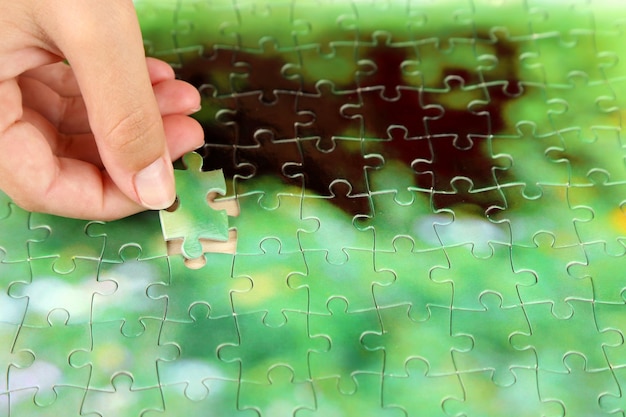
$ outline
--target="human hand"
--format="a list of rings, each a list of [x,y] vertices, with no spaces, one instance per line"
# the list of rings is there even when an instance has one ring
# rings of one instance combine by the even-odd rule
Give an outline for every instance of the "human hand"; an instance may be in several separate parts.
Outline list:
[[[0,168],[0,188],[25,209],[70,217],[98,220],[113,220],[147,209],[163,209],[174,203],[175,195],[172,161],[203,144],[203,133],[199,124],[188,116],[200,108],[200,95],[194,87],[174,78],[174,71],[165,62],[145,58],[141,34],[132,0],[0,0]]]

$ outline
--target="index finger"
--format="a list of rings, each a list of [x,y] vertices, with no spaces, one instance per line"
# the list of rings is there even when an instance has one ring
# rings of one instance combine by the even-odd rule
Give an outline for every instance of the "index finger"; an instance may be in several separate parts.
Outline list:
[[[148,208],[157,209],[164,208],[171,204],[175,198],[173,172],[160,113],[152,88],[145,58],[140,28],[132,0],[57,0],[38,3],[35,13],[38,24],[49,37],[51,46],[67,59],[73,69],[86,105],[91,128],[108,175],[121,191],[132,200]]]

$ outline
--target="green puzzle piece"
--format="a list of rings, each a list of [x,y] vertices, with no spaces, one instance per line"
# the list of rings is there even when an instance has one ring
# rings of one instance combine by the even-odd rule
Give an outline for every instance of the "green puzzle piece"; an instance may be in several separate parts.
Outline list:
[[[226,184],[222,170],[215,170],[206,172],[202,171],[202,158],[198,153],[187,153],[183,158],[183,162],[187,169],[183,170],[175,170],[175,177],[177,186],[178,202],[178,207],[174,211],[160,210],[160,217],[163,233],[165,240],[183,239],[182,251],[184,256],[189,259],[201,257],[203,251],[199,239],[208,239],[222,241],[228,241],[228,217],[225,210],[215,210],[208,205],[207,200],[208,193],[215,192],[225,196],[226,190]]]

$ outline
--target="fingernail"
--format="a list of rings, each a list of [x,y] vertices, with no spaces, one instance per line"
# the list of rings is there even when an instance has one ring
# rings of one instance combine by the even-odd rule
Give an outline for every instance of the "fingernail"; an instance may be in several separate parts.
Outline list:
[[[170,169],[162,158],[160,158],[136,174],[134,181],[135,189],[143,205],[151,210],[163,209],[171,206],[175,198],[175,193]]]
[[[190,113],[193,114],[194,114],[202,110],[202,106],[200,105],[192,109],[190,109]]]

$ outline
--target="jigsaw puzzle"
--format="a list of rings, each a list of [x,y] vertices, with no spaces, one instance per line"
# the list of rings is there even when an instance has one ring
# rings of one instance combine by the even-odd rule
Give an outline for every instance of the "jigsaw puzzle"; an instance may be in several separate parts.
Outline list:
[[[26,212],[0,194],[0,416],[354,416],[543,417],[626,415],[626,140],[621,136],[626,105],[626,4],[608,0],[448,0],[316,0],[135,0],[148,54],[165,60],[202,92],[203,110],[196,115],[205,130],[205,146],[184,158],[176,171],[178,204],[168,211],[143,213],[115,222],[79,221]]]

